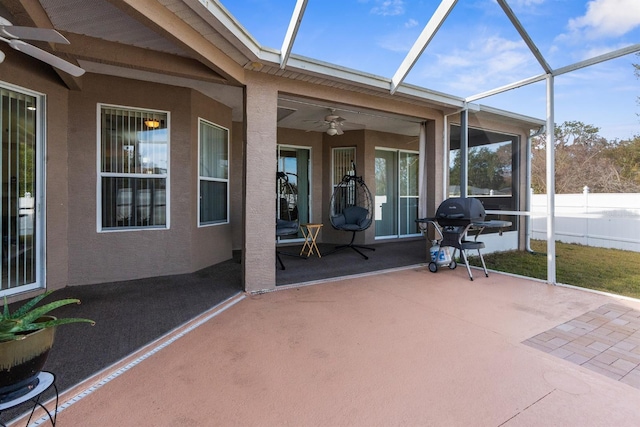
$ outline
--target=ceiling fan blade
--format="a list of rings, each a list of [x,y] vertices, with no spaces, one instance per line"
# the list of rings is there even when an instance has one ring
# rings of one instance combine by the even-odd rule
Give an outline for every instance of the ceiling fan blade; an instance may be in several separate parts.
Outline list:
[[[13,48],[51,65],[73,76],[78,77],[84,74],[85,70],[60,58],[34,46],[18,40],[12,40],[7,43]]]
[[[340,126],[338,126],[335,128],[337,131],[337,135],[343,135],[344,133],[344,132]]]
[[[61,44],[70,44],[70,42],[61,34],[57,31],[52,29],[25,27],[9,25],[0,25],[0,34],[13,39],[24,39],[38,41],[42,41]]]
[[[0,63],[2,63],[3,62],[5,58],[5,54],[1,51],[0,52]]]

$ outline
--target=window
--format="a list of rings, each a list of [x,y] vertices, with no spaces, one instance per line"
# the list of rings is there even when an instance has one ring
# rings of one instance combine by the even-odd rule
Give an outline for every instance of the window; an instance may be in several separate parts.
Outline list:
[[[168,227],[168,212],[169,142],[168,113],[111,106],[101,105],[100,109],[99,170],[98,184],[99,188],[99,231],[112,230]]]
[[[486,210],[496,210],[513,211],[518,210],[518,157],[519,137],[512,135],[504,134],[473,128],[469,128],[467,179],[468,196],[476,197],[481,200]],[[450,131],[449,186],[449,197],[460,197],[461,171],[461,149],[460,126],[451,126]],[[506,215],[487,215],[487,219],[498,219],[511,221],[513,225],[509,230],[516,230],[517,217]],[[500,231],[496,230],[486,230],[485,234]]]
[[[228,217],[229,157],[228,130],[201,119],[199,119],[199,225],[208,225],[228,223]]]
[[[348,147],[344,148],[333,148],[332,168],[333,170],[332,179],[334,187],[340,183],[345,175],[352,175],[356,172],[354,170],[356,151],[355,147]]]

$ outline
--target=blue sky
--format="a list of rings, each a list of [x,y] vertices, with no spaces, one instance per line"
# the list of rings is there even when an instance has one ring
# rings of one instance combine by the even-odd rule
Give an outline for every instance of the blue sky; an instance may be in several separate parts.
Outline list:
[[[457,96],[466,97],[543,73],[541,68],[500,7],[494,0],[459,0],[447,20],[406,77],[404,82]],[[388,78],[393,76],[438,5],[440,0],[309,0],[292,52],[301,55]],[[640,0],[507,0],[509,4],[551,67],[555,69],[640,42]],[[570,120],[577,120],[599,127],[601,135],[609,139],[626,139],[640,134],[640,80],[635,77],[632,64],[640,62],[640,56],[629,55],[555,78],[555,120],[557,124]],[[219,0],[262,46],[280,49],[295,5],[295,0]],[[478,101],[484,104],[543,119],[546,115],[546,84],[541,82]]]

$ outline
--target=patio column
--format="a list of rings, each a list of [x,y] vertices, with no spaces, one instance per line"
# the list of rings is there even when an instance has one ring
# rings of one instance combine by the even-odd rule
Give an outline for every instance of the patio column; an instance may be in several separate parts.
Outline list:
[[[447,181],[445,173],[448,173],[448,167],[445,168],[447,148],[445,148],[446,142],[444,141],[445,123],[442,121],[429,120],[424,124],[425,138],[425,161],[424,168],[426,187],[425,186],[426,209],[425,216],[433,216],[438,206],[447,195],[444,191],[444,187]]]
[[[460,131],[461,135],[460,140],[460,197],[465,198],[468,196],[468,124],[468,109],[466,108],[460,112]]]
[[[242,259],[244,288],[247,293],[275,289],[276,262],[275,253],[275,183],[277,168],[276,156],[277,144],[277,89],[274,84],[256,73],[248,73],[246,78],[245,97],[245,143],[243,204],[244,202],[244,223],[243,254]]]

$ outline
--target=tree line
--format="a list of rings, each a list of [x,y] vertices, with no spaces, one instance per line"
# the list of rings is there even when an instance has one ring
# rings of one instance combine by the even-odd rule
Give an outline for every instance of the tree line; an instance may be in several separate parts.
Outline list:
[[[578,121],[567,121],[555,127],[555,192],[559,194],[566,193],[581,193],[585,185],[589,186],[591,192],[606,193],[640,193],[640,134],[626,140],[609,141],[598,134],[600,128]],[[532,139],[532,186],[535,193],[546,193],[546,135],[542,134]],[[633,64],[635,77],[640,79],[640,64]],[[637,101],[640,105],[640,96]]]

